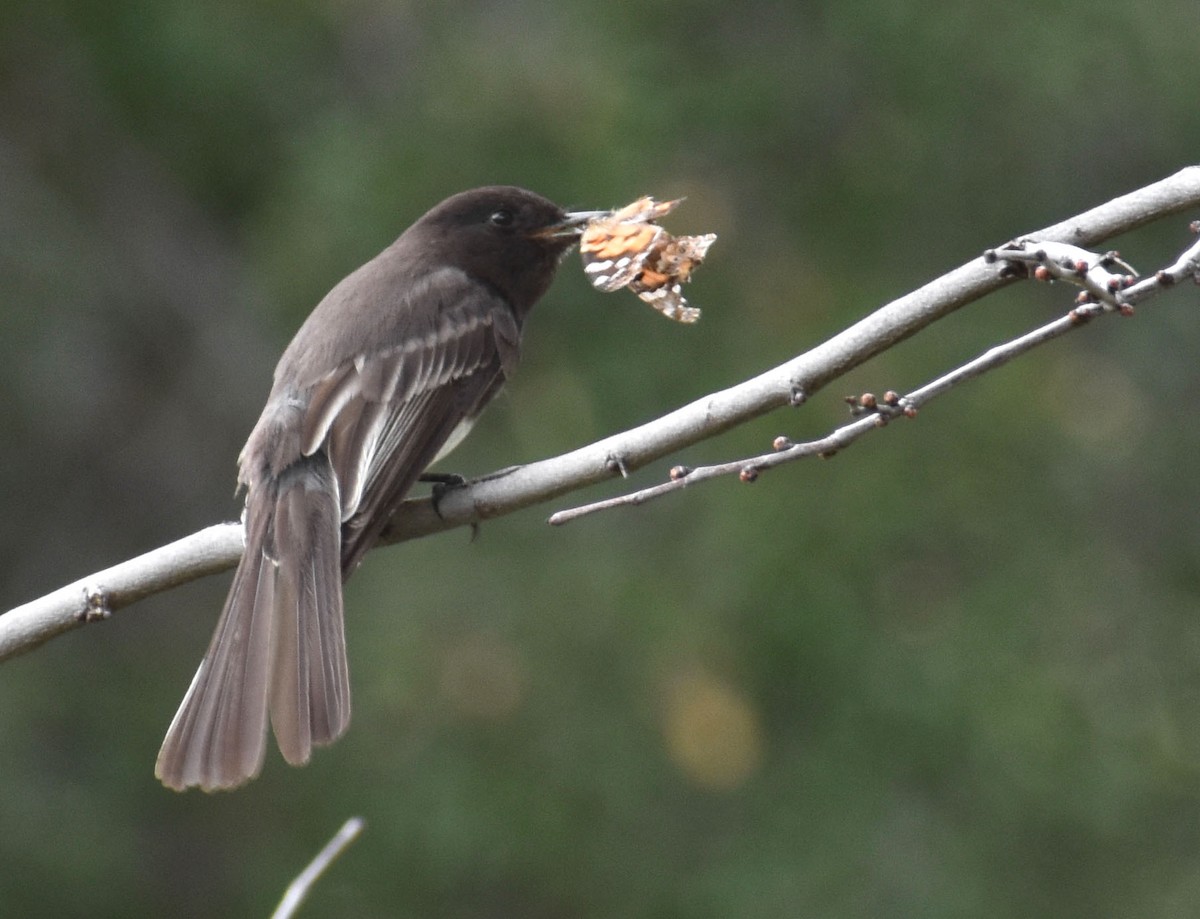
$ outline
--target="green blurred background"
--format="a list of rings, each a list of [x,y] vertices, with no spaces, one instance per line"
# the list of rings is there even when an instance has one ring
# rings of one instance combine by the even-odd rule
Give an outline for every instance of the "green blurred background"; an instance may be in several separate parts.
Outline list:
[[[305,917],[1169,917],[1200,915],[1200,593],[1196,405],[1197,293],[1189,287],[1122,319],[1097,323],[955,393],[829,462],[793,464],[747,487],[730,480],[551,531],[547,512],[629,486],[601,488],[487,524],[475,543],[464,530],[374,553],[346,594],[355,715],[349,735],[301,770],[284,767],[273,748],[261,779],[233,795],[170,794],[151,775],[157,747],[207,643],[229,576],[187,585],[0,667],[0,914],[7,916],[266,916],[294,875],[350,814],[365,816],[368,830],[316,890]],[[516,182],[580,209],[622,204],[643,193],[689,196],[670,227],[721,236],[689,295],[706,313],[694,328],[667,323],[628,294],[595,294],[571,259],[529,326],[524,367],[450,468],[470,475],[555,454],[633,425],[774,365],[983,249],[1164,176],[1200,157],[1196,0],[1044,2],[434,3],[143,0],[0,5],[0,608],[236,514],[235,458],[261,407],[278,352],[323,292],[446,194],[483,183]],[[1025,284],[967,309],[879,358],[796,412],[777,414],[643,470],[636,484],[661,480],[669,466],[760,453],[774,435],[817,436],[844,419],[844,392],[909,388],[1065,309],[1071,290]],[[1185,216],[1119,241],[1124,256],[1146,271],[1188,244]]]

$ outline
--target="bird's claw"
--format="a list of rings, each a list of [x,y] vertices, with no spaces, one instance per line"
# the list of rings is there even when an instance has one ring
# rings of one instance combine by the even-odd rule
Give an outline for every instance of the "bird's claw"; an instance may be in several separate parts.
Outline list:
[[[431,499],[433,507],[439,518],[445,519],[440,510],[440,504],[446,494],[455,489],[464,487],[468,481],[464,476],[454,473],[425,473],[420,476],[418,481],[432,484]]]

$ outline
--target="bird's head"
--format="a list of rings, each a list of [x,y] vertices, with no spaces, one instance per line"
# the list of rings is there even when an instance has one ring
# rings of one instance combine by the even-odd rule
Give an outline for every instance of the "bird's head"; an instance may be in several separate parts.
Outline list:
[[[518,312],[525,312],[548,289],[560,260],[576,242],[589,221],[607,212],[569,212],[542,196],[515,186],[489,186],[456,194],[434,207],[405,233],[429,244],[425,248],[501,292]]]

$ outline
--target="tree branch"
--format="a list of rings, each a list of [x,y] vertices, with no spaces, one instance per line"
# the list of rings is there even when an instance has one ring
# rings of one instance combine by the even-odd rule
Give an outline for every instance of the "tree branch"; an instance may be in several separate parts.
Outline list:
[[[236,564],[242,552],[242,526],[236,522],[211,526],[174,542],[74,582],[40,598],[10,610],[0,617],[0,661],[35,648],[50,639],[85,624],[106,619],[116,610],[149,596],[226,569]]]
[[[429,498],[409,499],[399,507],[380,544],[399,542],[496,517],[633,470],[781,407],[799,405],[831,381],[944,316],[1012,282],[1014,278],[981,256],[883,307],[827,341],[781,365],[734,386],[703,397],[656,420],[561,456],[496,473],[444,494],[435,510]],[[98,619],[141,598],[235,565],[241,551],[241,527],[235,523],[215,526],[81,580],[0,616],[0,661],[29,650],[56,635]],[[1042,243],[1084,247],[1200,205],[1200,166],[1190,166],[1171,176],[1054,225],[1026,235]],[[1195,247],[1156,277],[1160,287],[1195,273]],[[878,424],[874,416],[853,423]]]
[[[1138,282],[1130,266],[1120,263],[1130,274],[1112,273],[1120,259],[1114,253],[1096,254],[1068,244],[1021,240],[1000,249],[985,252],[987,262],[1006,261],[1006,274],[1015,266],[1032,264],[1037,267],[1029,274],[1039,280],[1062,279],[1082,287],[1084,291],[1068,314],[1003,344],[992,347],[983,354],[904,396],[888,391],[881,404],[872,393],[848,398],[855,420],[814,441],[795,443],[783,435],[775,439],[772,453],[694,468],[672,467],[668,481],[627,494],[556,512],[547,521],[557,526],[600,511],[641,504],[696,483],[735,474],[745,482],[754,482],[761,471],[811,456],[827,458],[896,417],[915,417],[919,408],[958,385],[978,377],[1101,316],[1114,313],[1133,315],[1133,304],[1146,301],[1190,277],[1200,284],[1200,240],[1189,247],[1173,264]],[[1200,233],[1200,227],[1193,223],[1193,231]]]
[[[352,817],[347,820],[335,835],[322,849],[306,867],[289,885],[279,905],[270,919],[290,919],[294,916],[308,896],[315,884],[330,866],[361,833],[365,825],[361,817]]]

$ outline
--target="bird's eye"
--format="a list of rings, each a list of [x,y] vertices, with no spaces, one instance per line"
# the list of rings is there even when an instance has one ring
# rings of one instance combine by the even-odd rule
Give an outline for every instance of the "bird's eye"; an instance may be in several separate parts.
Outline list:
[[[495,211],[488,217],[489,221],[493,226],[502,227],[508,227],[512,225],[514,221],[514,216],[511,210],[501,208]]]

